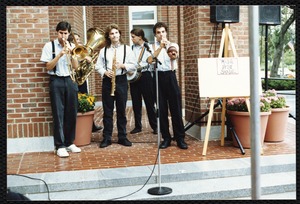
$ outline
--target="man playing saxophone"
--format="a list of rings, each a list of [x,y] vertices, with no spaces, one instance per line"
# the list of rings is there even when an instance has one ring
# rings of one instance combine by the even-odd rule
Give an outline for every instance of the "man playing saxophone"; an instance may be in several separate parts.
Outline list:
[[[105,34],[106,44],[105,48],[100,51],[95,68],[103,78],[102,88],[103,118],[103,123],[104,127],[103,132],[103,139],[99,146],[101,148],[111,145],[111,141],[113,129],[113,113],[115,104],[116,104],[118,139],[118,144],[126,146],[131,146],[132,144],[127,138],[126,127],[127,121],[125,109],[127,101],[128,85],[126,73],[135,71],[137,66],[134,54],[129,45],[124,45],[121,36],[121,32],[117,24],[111,24],[106,27]]]
[[[70,69],[75,69],[78,67],[78,63],[77,59],[71,57],[70,52],[75,45],[70,43],[66,40],[71,32],[71,25],[67,22],[63,21],[58,23],[56,29],[57,33],[57,37],[56,39],[45,44],[43,48],[40,60],[45,63],[50,77],[49,84],[50,97],[53,120],[53,127],[54,145],[56,150],[56,154],[60,157],[68,157],[69,155],[68,151],[75,152],[81,152],[80,148],[76,147],[73,143],[75,139],[76,122],[78,102],[77,94],[78,92],[78,85],[70,78]]]

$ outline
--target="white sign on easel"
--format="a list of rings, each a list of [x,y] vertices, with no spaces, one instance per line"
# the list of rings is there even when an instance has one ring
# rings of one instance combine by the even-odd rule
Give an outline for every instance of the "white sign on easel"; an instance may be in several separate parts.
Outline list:
[[[250,96],[250,80],[249,73],[250,75],[249,57],[230,57],[226,58],[198,58],[198,69],[199,87],[200,97],[209,97],[213,98],[228,97],[233,97]]]
[[[203,150],[202,155],[206,155],[209,137],[209,135],[213,113],[215,100],[218,98],[223,98],[223,104],[226,103],[226,98],[239,97],[245,97],[247,106],[250,113],[250,104],[249,100],[250,94],[250,64],[249,57],[238,57],[233,41],[233,37],[228,24],[225,24],[225,28],[223,29],[222,34],[218,58],[198,58],[198,65],[199,93],[200,97],[210,97],[210,107],[208,116],[207,127],[205,135]],[[227,106],[223,105],[221,117],[222,121],[221,126],[221,146],[224,146],[225,122],[225,117],[226,107]],[[229,43],[232,50],[234,57],[229,57]],[[224,50],[224,57],[222,57],[222,53]]]

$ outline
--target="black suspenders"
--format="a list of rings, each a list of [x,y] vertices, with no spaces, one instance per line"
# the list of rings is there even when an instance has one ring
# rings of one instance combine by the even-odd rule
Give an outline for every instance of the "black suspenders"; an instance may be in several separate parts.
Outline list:
[[[105,47],[104,52],[104,56],[106,71],[107,69],[107,64],[106,53],[107,47]],[[124,51],[123,64],[125,63],[126,55],[126,46],[124,43]],[[125,69],[122,69],[122,75],[124,70]]]
[[[54,41],[50,41],[52,42],[52,56],[54,60],[55,57],[55,48]],[[56,73],[56,65],[53,69],[54,73]]]

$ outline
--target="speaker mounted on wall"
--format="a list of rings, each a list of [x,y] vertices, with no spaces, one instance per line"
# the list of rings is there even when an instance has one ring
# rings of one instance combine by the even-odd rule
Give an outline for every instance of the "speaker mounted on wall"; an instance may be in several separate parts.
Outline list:
[[[280,25],[281,23],[281,6],[273,5],[267,5],[261,6],[263,5],[259,6],[259,24],[262,25]]]
[[[217,6],[210,6],[210,22],[213,23],[238,23],[239,21],[239,6],[227,5],[221,5]]]

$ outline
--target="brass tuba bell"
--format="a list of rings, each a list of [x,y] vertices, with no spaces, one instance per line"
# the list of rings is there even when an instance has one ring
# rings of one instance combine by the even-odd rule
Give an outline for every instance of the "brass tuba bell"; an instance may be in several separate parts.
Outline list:
[[[98,28],[93,27],[95,28],[92,28],[88,29],[87,33],[87,37],[88,41],[85,45],[78,45],[75,39],[75,47],[72,51],[72,55],[77,57],[77,58],[80,62],[79,66],[78,67],[75,72],[76,72],[75,79],[76,77],[76,82],[80,85],[82,85],[94,69],[94,62],[98,56],[99,53],[94,52],[98,47],[103,48],[105,45],[105,37],[104,33],[105,32]],[[87,56],[91,56],[93,60],[89,63],[85,60],[83,59]]]

